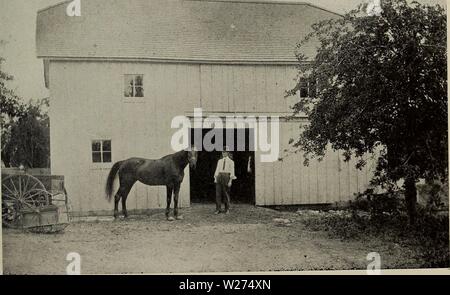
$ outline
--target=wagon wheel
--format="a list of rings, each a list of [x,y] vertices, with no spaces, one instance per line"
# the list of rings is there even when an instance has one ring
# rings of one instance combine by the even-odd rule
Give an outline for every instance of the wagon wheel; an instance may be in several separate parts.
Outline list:
[[[39,226],[30,228],[28,230],[29,232],[43,234],[51,234],[60,233],[64,231],[65,229],[69,224],[67,223],[58,223],[60,224],[55,224]]]
[[[13,226],[17,224],[21,217],[21,210],[33,210],[37,211],[42,207],[49,205],[50,201],[50,196],[41,181],[30,175],[12,175],[5,178],[2,182],[2,223],[6,226]]]

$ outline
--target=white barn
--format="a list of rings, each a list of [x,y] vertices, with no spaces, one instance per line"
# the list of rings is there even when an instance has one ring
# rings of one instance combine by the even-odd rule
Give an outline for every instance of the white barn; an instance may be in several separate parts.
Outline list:
[[[284,99],[285,91],[292,88],[296,74],[295,46],[309,31],[312,24],[320,20],[339,17],[334,13],[307,3],[293,3],[258,1],[134,0],[86,0],[82,1],[81,17],[70,17],[65,14],[69,1],[38,11],[37,20],[37,55],[44,61],[46,86],[50,89],[51,151],[51,173],[64,175],[67,189],[75,215],[111,214],[113,206],[104,199],[104,188],[107,175],[114,162],[132,157],[158,158],[173,152],[170,143],[172,134],[171,121],[175,116],[192,114],[194,108],[202,108],[205,115],[224,117],[231,114],[250,115],[276,115],[281,117],[281,153],[289,147],[289,139],[298,135],[300,125],[306,118],[290,121],[283,119],[292,113],[290,108],[296,98]],[[283,162],[260,163],[258,152],[247,151],[235,155],[242,182],[236,184],[236,201],[242,200],[260,206],[306,204],[324,204],[352,199],[354,193],[366,189],[371,176],[371,164],[360,171],[355,169],[353,162],[345,163],[339,153],[329,152],[323,162],[312,162],[309,167],[304,167],[301,153],[287,157]],[[213,200],[210,184],[207,180],[217,155],[204,153],[198,160],[204,162],[199,171],[187,171],[180,193],[182,207],[190,206],[192,201]],[[136,211],[166,207],[165,187],[152,187],[136,184],[128,199],[128,209]],[[246,159],[250,156],[255,159],[252,177],[245,176]],[[313,43],[304,51],[313,57],[315,47]]]

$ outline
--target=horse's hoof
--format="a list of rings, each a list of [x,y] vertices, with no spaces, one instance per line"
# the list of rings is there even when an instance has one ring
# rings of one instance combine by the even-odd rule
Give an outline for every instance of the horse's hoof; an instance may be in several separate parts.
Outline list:
[[[168,216],[167,221],[171,222],[175,221],[175,218],[173,217],[169,217]]]
[[[185,218],[182,216],[176,216],[176,220],[182,220]]]

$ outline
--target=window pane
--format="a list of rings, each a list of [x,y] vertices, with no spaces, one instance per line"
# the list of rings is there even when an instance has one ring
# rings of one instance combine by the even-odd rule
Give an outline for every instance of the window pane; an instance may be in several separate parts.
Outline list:
[[[110,153],[111,149],[111,141],[109,140],[105,140],[107,141],[103,141],[103,151],[109,151]]]
[[[301,98],[305,98],[309,96],[308,89],[308,80],[305,78],[300,78],[299,86],[300,96]]]
[[[144,91],[143,87],[136,87],[135,90],[136,90],[135,97],[144,97]]]
[[[299,82],[300,87],[307,87],[308,85],[308,80],[305,78],[300,78],[300,84]]]
[[[103,155],[103,162],[106,163],[111,163],[112,161],[112,153],[110,152],[104,152]]]
[[[317,83],[315,81],[311,81],[309,87],[309,96],[314,98],[315,96],[316,98],[317,87]]]
[[[143,86],[143,75],[136,75],[135,78],[135,86]]]
[[[93,141],[92,144],[92,151],[96,151],[100,152],[101,150],[101,141]]]
[[[124,91],[125,97],[132,97],[133,95],[133,91],[134,75],[124,75]]]
[[[129,86],[125,88],[124,95],[126,97],[133,97],[133,87],[131,86]]]
[[[101,152],[93,152],[92,154],[92,158],[94,163],[101,163]]]
[[[133,84],[134,79],[134,75],[124,75],[124,83],[125,81],[124,85],[127,86],[132,86]]]
[[[300,96],[301,98],[305,98],[309,97],[308,94],[308,89],[307,87],[303,87],[301,88],[300,89]]]

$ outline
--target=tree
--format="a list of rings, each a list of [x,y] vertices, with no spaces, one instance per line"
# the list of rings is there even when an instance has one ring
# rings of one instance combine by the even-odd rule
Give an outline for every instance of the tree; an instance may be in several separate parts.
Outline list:
[[[11,124],[21,116],[24,115],[24,107],[19,98],[13,91],[7,87],[7,83],[13,79],[13,77],[2,70],[1,67],[5,60],[0,56],[0,116],[1,138],[1,150],[2,162],[9,163],[10,159],[9,154],[5,152],[6,145],[11,137]]]
[[[0,100],[1,114],[2,124],[7,117],[11,118],[19,116],[23,113],[23,108],[20,102],[20,98],[15,94],[13,90],[7,88],[7,82],[13,80],[13,77],[5,72],[2,71],[1,68],[2,63],[5,61],[1,56],[0,59]]]
[[[1,141],[1,156],[3,163],[7,166],[18,166],[22,164],[30,168],[41,167],[49,167],[49,119],[42,107],[48,107],[49,103],[47,99],[35,102],[31,101],[25,105],[18,96],[12,90],[7,87],[7,83],[13,79],[12,76],[4,72],[0,69],[0,109]],[[0,67],[4,60],[0,56]]]
[[[50,152],[49,148],[50,144],[49,139],[50,137],[49,132],[50,128],[48,114],[41,109],[49,106],[48,99],[35,101],[30,101],[25,107],[24,114],[16,121],[14,121],[11,125],[10,133],[11,135],[5,147],[5,153],[8,154],[10,160],[9,164],[13,166],[23,165],[29,168],[40,168],[49,167],[49,158]]]
[[[299,76],[303,77],[287,95],[296,95],[305,85],[305,78],[317,87],[313,98],[302,98],[294,107],[294,114],[304,113],[309,116],[309,122],[293,145],[305,152],[306,161],[315,156],[321,158],[324,154],[329,143],[334,150],[343,150],[346,160],[379,150],[377,166],[373,183],[378,184],[393,183],[404,178],[405,197],[411,224],[415,222],[417,195],[415,183],[420,179],[444,178],[447,173],[448,154],[447,123],[447,80],[446,13],[441,6],[422,5],[416,2],[409,4],[404,0],[383,0],[381,14],[375,15],[362,14],[362,6],[334,20],[323,21],[314,25],[311,32],[298,46]],[[315,58],[311,60],[302,53],[302,48],[312,42],[317,42],[318,48]],[[357,166],[362,167],[365,163],[361,160]]]

